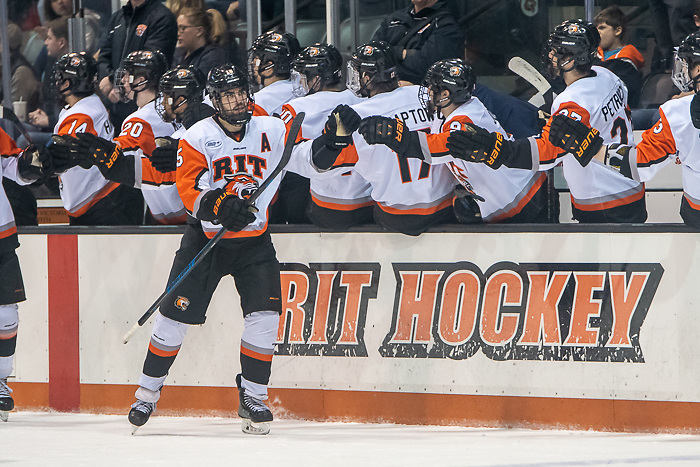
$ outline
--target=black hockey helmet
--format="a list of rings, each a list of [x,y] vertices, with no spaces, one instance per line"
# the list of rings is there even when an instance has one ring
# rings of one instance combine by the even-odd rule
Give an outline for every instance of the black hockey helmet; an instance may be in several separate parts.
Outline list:
[[[251,82],[257,82],[256,74],[272,69],[273,75],[288,78],[290,75],[292,63],[297,54],[301,51],[301,47],[296,37],[290,33],[280,33],[273,31],[269,31],[256,38],[248,52],[248,71],[250,75]]]
[[[207,92],[218,115],[222,119],[232,125],[245,125],[250,119],[252,115],[253,103],[253,99],[249,87],[247,76],[243,71],[231,64],[225,64],[212,69],[209,75],[206,86]],[[245,99],[245,104],[237,102],[236,93],[242,96],[241,100]]]
[[[561,71],[569,71],[576,67],[583,67],[590,66],[594,61],[600,41],[600,36],[596,27],[591,23],[581,19],[567,20],[555,27],[553,31],[549,36],[542,53],[542,65],[548,76],[553,79],[559,76]],[[557,66],[553,64],[552,58],[556,58]],[[569,64],[573,66],[565,69]]]
[[[693,79],[689,76],[693,65],[700,63],[700,31],[696,31],[687,36],[681,43],[674,55],[674,63],[672,73],[672,79],[675,84],[682,92],[695,91],[700,81],[700,74]]]
[[[476,75],[473,68],[460,59],[448,59],[436,62],[429,69],[423,81],[419,90],[419,99],[423,108],[427,110],[431,114],[440,109],[452,104],[462,104],[470,99],[474,90],[476,82]],[[434,101],[444,89],[449,91],[449,96],[437,101]]]
[[[343,59],[338,49],[334,45],[317,43],[302,50],[293,61],[292,66],[292,78],[294,86],[294,94],[298,97],[307,94],[311,94],[321,89],[325,86],[334,86],[341,82]],[[315,77],[319,78],[311,88],[309,84]]]
[[[191,104],[195,107],[203,101],[203,94],[205,86],[205,79],[201,72],[192,66],[185,68],[177,68],[166,72],[160,79],[155,105],[157,111],[163,120],[169,122],[178,119],[175,110],[187,104]]]
[[[84,97],[94,93],[95,91],[97,71],[97,63],[93,57],[83,52],[73,52],[61,56],[55,63],[52,69],[51,80],[51,86],[52,94],[58,98],[63,98],[66,92],[70,92],[74,95]],[[64,83],[68,80],[69,84],[66,88]]]
[[[140,50],[129,53],[124,60],[122,65],[115,73],[115,83],[123,101],[128,101],[127,95],[128,91],[124,84],[124,77],[128,75],[128,81],[131,86],[135,79],[141,77],[145,80],[140,84],[131,89],[136,93],[147,88],[157,89],[160,78],[168,69],[168,64],[164,55],[158,51]]]
[[[381,41],[374,41],[359,46],[348,62],[347,67],[347,87],[356,95],[360,97],[369,97],[368,85],[373,84],[395,82],[399,81],[396,68],[398,64],[396,56],[392,48],[388,43]],[[365,76],[369,76],[369,81],[363,84],[361,79]]]

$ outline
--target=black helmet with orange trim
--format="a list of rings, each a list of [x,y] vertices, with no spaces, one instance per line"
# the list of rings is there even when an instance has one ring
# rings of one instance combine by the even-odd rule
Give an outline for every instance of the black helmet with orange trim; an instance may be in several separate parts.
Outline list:
[[[294,86],[294,93],[296,97],[313,93],[327,86],[334,86],[340,83],[342,76],[342,68],[343,60],[339,51],[334,45],[317,43],[302,50],[293,61],[292,66],[292,79]]]
[[[128,95],[130,90],[134,91],[134,95],[146,89],[157,89],[159,81],[164,73],[168,70],[168,64],[164,55],[160,51],[140,50],[129,53],[124,60],[122,65],[115,73],[115,82],[121,98],[125,102],[129,100]],[[133,83],[140,78],[144,78],[136,84]],[[127,81],[131,90],[126,87]]]
[[[252,116],[253,102],[246,73],[235,66],[231,64],[225,64],[212,69],[209,75],[206,86],[207,92],[218,115],[221,119],[232,125],[244,125],[249,121]]]
[[[201,72],[193,66],[178,68],[170,70],[163,74],[160,80],[155,104],[156,110],[163,120],[167,122],[182,120],[178,116],[182,113],[177,111],[184,106],[193,107],[197,107],[203,102],[203,94],[205,87],[205,79]]]
[[[542,53],[542,64],[547,74],[551,79],[555,79],[564,71],[570,71],[578,67],[589,67],[594,62],[600,41],[600,36],[596,27],[591,23],[582,19],[567,20],[554,28],[547,41]]]
[[[389,83],[394,82],[398,83],[398,76],[397,71],[398,61],[394,51],[388,43],[381,41],[374,41],[359,46],[348,62],[347,67],[347,87],[356,95],[360,97],[367,97],[370,95],[369,86],[381,83]],[[367,81],[363,78],[369,78]]]
[[[459,105],[471,99],[476,83],[476,75],[472,67],[460,59],[449,59],[436,62],[428,70],[419,90],[419,98],[422,106],[431,114],[440,109],[452,104]],[[449,95],[441,98],[440,94],[445,90],[449,91]]]
[[[700,64],[700,31],[696,31],[687,36],[681,43],[674,55],[674,63],[672,71],[672,79],[675,85],[683,92],[693,91],[697,92],[700,81],[700,73],[693,78],[690,75],[692,70],[695,65]]]
[[[300,51],[301,47],[297,39],[293,34],[285,32],[281,33],[273,31],[269,31],[256,38],[248,52],[248,70],[251,82],[257,83],[259,75],[268,70],[273,70],[272,76],[278,76],[286,79],[290,77],[293,60]]]
[[[52,69],[50,82],[52,93],[56,98],[61,99],[69,92],[76,96],[83,97],[93,94],[95,91],[97,72],[97,64],[94,58],[84,52],[74,52],[63,55],[57,60]]]

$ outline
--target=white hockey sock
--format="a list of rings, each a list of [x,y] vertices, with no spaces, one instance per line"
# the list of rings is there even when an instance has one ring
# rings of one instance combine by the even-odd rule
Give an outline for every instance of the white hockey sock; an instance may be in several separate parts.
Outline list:
[[[17,334],[19,318],[18,313],[18,304],[10,304],[8,305],[0,305],[0,339],[13,339]],[[12,373],[14,354],[12,355],[0,357],[0,379],[8,377]]]
[[[158,313],[154,322],[151,339],[149,346],[149,350],[156,353],[160,352],[177,353],[183,342],[186,334],[189,328],[189,325],[172,320]],[[153,377],[142,373],[137,384],[143,388],[153,391],[159,391],[165,381],[167,374],[161,377]]]
[[[245,317],[244,325],[244,329],[241,341],[241,347],[256,353],[271,356],[274,352],[274,345],[277,339],[279,323],[279,313],[272,311],[262,311],[251,313]],[[246,392],[259,399],[267,399],[267,385],[251,382],[242,376],[241,385],[246,391]]]

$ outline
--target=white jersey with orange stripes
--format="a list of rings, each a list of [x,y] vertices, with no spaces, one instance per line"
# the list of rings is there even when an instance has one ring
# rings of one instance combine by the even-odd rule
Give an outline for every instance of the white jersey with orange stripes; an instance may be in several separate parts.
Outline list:
[[[641,142],[636,146],[636,158],[632,152],[630,159],[634,178],[643,182],[651,179],[659,170],[672,161],[682,164],[682,175],[684,194],[693,209],[700,210],[700,130],[694,127],[690,117],[690,106],[694,95],[689,95],[681,98],[670,100],[662,105],[659,110],[660,118],[656,125],[643,133]]]
[[[253,97],[255,104],[261,108],[267,115],[280,114],[283,105],[294,98],[292,81],[288,79],[274,82],[254,93]]]
[[[178,165],[176,173],[178,190],[187,210],[196,217],[201,198],[212,189],[223,188],[227,185],[225,175],[242,174],[248,180],[253,179],[258,187],[277,166],[281,158],[286,138],[286,127],[280,118],[265,116],[255,116],[247,123],[243,137],[239,142],[230,138],[212,117],[200,121],[187,130],[180,139]],[[257,208],[256,219],[243,230],[239,232],[227,232],[223,238],[251,237],[261,235],[267,228],[269,205],[278,189],[284,170],[254,203]],[[313,177],[313,169],[310,161],[312,141],[305,141],[296,145],[286,169],[307,177]],[[221,227],[210,222],[202,221],[202,227],[207,236],[212,237]]]
[[[627,101],[628,92],[623,82],[614,74],[603,67],[592,66],[593,76],[582,78],[567,86],[565,90],[556,97],[552,105],[552,115],[563,114],[582,122],[588,126],[597,129],[606,144],[615,143],[626,144],[633,139],[632,128]],[[540,171],[554,167],[561,160],[564,175],[570,190],[573,206],[583,211],[598,211],[621,205],[628,204],[644,197],[644,185],[628,178],[615,171],[598,164],[589,164],[583,168],[574,155],[564,153],[548,141],[551,118],[543,130],[541,137],[535,139],[539,155]]]
[[[151,212],[156,221],[162,224],[177,224],[184,223],[186,219],[186,212],[175,185],[175,172],[165,174],[155,170],[151,164],[149,158],[156,146],[155,139],[161,137],[169,137],[177,130],[178,125],[163,121],[155,107],[155,101],[151,101],[127,117],[122,124],[121,131],[115,140],[121,147],[125,154],[130,154],[134,156],[135,168],[135,187],[140,188]]]
[[[373,205],[374,202],[371,197],[371,185],[353,170],[347,169],[337,176],[311,179],[310,186],[312,201],[317,205],[330,209],[347,211]],[[304,112],[305,116],[301,129],[301,136],[305,139],[313,139],[321,135],[329,115],[334,108],[340,104],[353,105],[366,100],[357,96],[348,89],[341,92],[321,91],[305,96],[293,99],[282,107],[280,116],[289,129],[292,119],[300,112]]]
[[[29,183],[25,181],[19,176],[18,169],[18,156],[21,151],[7,133],[0,128],[0,183],[4,177],[13,180],[21,185],[25,185]],[[0,185],[0,252],[4,252],[9,248],[13,248],[17,245],[16,238],[17,231],[14,217],[12,209],[1,182]]]
[[[115,182],[109,181],[104,178],[97,167],[86,169],[77,166],[68,170],[59,177],[59,188],[64,207],[70,216],[75,217],[83,214],[101,199],[105,197],[119,185]],[[108,140],[113,138],[113,127],[110,123],[106,109],[97,95],[93,94],[82,99],[72,106],[62,109],[59,115],[58,121],[54,129],[54,134],[74,136],[78,133],[88,132]]]
[[[507,133],[478,98],[473,97],[451,113],[444,123],[437,119],[433,122],[431,135],[419,135],[425,161],[432,165],[445,163],[457,180],[466,187],[470,187],[479,195],[483,197],[484,201],[477,200],[482,218],[486,222],[497,222],[511,217],[521,211],[546,180],[546,173],[529,170],[510,168],[502,166],[495,171],[484,164],[469,162],[453,157],[446,148],[445,144],[451,130],[465,130],[464,125],[470,123],[485,129],[490,132]]]
[[[354,144],[343,150],[338,160],[343,165],[351,165],[355,171],[371,185],[371,196],[381,210],[391,215],[423,215],[435,213],[451,205],[453,196],[452,192],[456,182],[446,165],[431,166],[420,159],[408,159],[400,157],[385,145],[369,145],[357,132],[352,135]],[[410,131],[422,130],[429,131],[436,117],[427,113],[422,107],[418,97],[419,86],[412,85],[398,88],[392,91],[376,95],[352,107],[362,118],[377,115],[402,119]]]

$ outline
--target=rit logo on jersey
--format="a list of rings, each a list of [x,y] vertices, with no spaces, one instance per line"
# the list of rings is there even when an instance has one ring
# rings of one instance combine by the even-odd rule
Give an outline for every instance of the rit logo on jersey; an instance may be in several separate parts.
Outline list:
[[[232,156],[225,156],[215,160],[212,162],[214,182],[221,180],[226,175],[231,175],[245,172],[251,174],[254,178],[263,179],[263,172],[267,167],[267,160],[261,156],[249,154],[239,154]],[[260,154],[264,154],[271,151],[271,147],[266,133],[262,133],[261,137]]]

